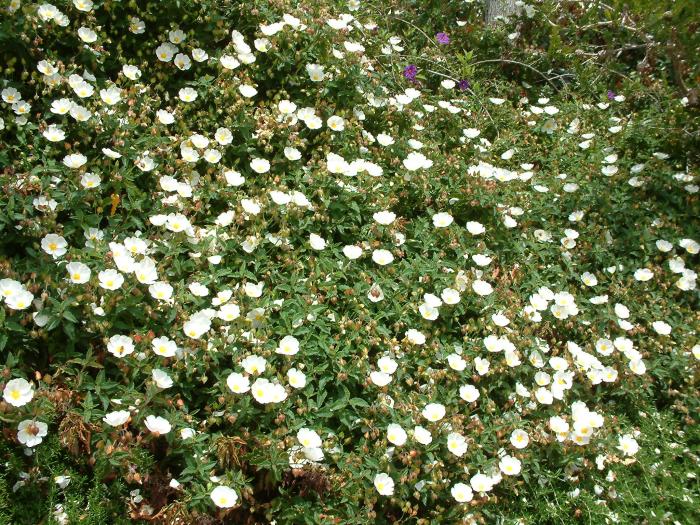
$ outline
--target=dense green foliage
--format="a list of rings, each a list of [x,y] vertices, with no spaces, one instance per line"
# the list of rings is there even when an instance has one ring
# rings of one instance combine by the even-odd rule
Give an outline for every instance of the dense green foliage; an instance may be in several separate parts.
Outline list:
[[[700,351],[696,272],[700,249],[698,190],[698,15],[693,1],[528,1],[509,19],[486,26],[481,1],[120,1],[61,0],[52,4],[0,0],[0,391],[0,524],[229,523],[417,523],[697,523],[700,432],[697,425]]]

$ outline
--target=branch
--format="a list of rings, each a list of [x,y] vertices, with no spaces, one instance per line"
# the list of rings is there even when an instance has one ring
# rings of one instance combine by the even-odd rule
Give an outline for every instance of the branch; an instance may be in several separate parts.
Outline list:
[[[549,83],[556,88],[557,88],[552,79],[533,66],[529,65],[529,64],[513,60],[505,59],[491,59],[487,60],[484,60],[472,63],[474,66],[487,63],[507,63],[516,64],[527,68],[537,73]]]

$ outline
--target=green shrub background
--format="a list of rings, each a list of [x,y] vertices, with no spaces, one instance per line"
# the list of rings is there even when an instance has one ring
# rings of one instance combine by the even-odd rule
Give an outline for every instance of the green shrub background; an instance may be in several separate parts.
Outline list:
[[[17,125],[9,105],[0,102],[0,277],[18,280],[43,301],[46,326],[36,326],[30,313],[0,306],[0,385],[18,376],[34,382],[33,402],[17,409],[0,400],[0,524],[57,523],[55,507],[61,504],[70,524],[138,523],[147,504],[162,523],[653,523],[698,522],[698,360],[693,354],[699,323],[697,290],[681,291],[656,240],[672,240],[689,269],[697,269],[698,256],[676,246],[681,238],[700,240],[698,196],[672,176],[685,172],[698,184],[698,12],[694,1],[530,1],[535,13],[486,27],[481,2],[396,0],[360,3],[359,10],[337,1],[95,1],[91,13],[80,12],[68,1],[53,2],[72,20],[67,28],[37,20],[37,3],[25,1],[11,14],[8,0],[0,0],[0,88],[15,86],[32,105],[27,124]],[[647,365],[646,375],[633,375],[618,352],[613,359],[621,374],[615,383],[592,386],[580,371],[566,400],[530,408],[512,399],[516,383],[533,384],[527,356],[537,337],[562,356],[568,340],[588,348],[605,335],[631,337]],[[176,26],[188,35],[182,49],[203,48],[214,58],[232,50],[231,30],[241,31],[249,45],[286,12],[300,18],[307,30],[285,29],[269,37],[273,48],[231,72],[212,60],[183,71],[155,59],[155,49]],[[159,303],[130,275],[114,293],[98,287],[97,272],[113,265],[107,244],[138,232],[149,240],[160,278],[174,286],[174,304]],[[89,69],[95,76],[96,94],[79,102],[94,112],[100,109],[99,89],[116,81],[123,100],[97,122],[81,123],[48,112],[54,98],[76,98],[68,86],[47,87],[35,65],[43,58],[58,65],[63,76]],[[308,384],[279,404],[259,405],[250,395],[236,396],[226,387],[226,376],[250,353],[268,359],[267,377],[286,381],[286,370],[303,363]],[[433,444],[423,447],[410,440],[387,459],[386,425],[395,422],[411,430],[428,402],[445,403],[450,423],[471,440],[467,455],[457,460],[444,446],[446,432],[434,427]],[[530,431],[530,445],[519,453],[522,475],[504,479],[489,495],[460,506],[450,495],[450,486],[494,465],[515,427]],[[192,225],[211,228],[221,211],[235,210],[233,224],[197,242],[149,223],[149,216],[176,210],[162,203],[161,175],[191,182],[195,198],[180,201]],[[496,291],[486,298],[465,290],[459,305],[441,307],[439,320],[426,322],[417,311],[424,295],[451,287],[461,269],[473,278],[466,254],[489,253],[495,260],[484,272]],[[576,399],[605,415],[605,424],[585,448],[556,442],[544,424],[551,415],[567,414]],[[242,315],[225,334],[218,320],[205,338],[194,340],[183,335],[182,323],[224,289],[232,289]],[[481,340],[495,330],[488,320],[497,310],[506,313],[524,366],[509,369],[498,354],[490,354],[492,373],[480,377],[473,369],[473,357],[485,354]],[[573,293],[582,312],[565,321],[526,322],[519,313],[540,286]],[[211,138],[220,125],[232,130],[234,138],[217,164],[182,161],[178,145],[195,131]],[[68,258],[88,264],[93,274],[87,285],[66,284],[65,269],[39,247],[47,233],[60,233],[69,243]],[[300,427],[314,428],[324,439],[325,460],[320,465],[291,470],[287,453]],[[324,121],[322,129],[288,128],[276,121],[279,100],[315,108]],[[374,161],[384,169],[382,177],[334,175],[325,168],[328,153]],[[535,164],[533,183],[488,181],[468,172],[481,161],[519,172],[521,163]],[[49,424],[49,433],[29,457],[16,439],[17,423],[31,416]],[[61,159],[73,151],[83,153],[102,182],[97,190],[85,190]],[[558,109],[552,134],[522,113],[542,96]],[[149,340],[162,334],[176,340],[189,356],[164,362],[150,351]],[[117,359],[105,349],[113,334],[130,335],[147,357]],[[367,378],[385,352],[400,364],[391,385],[377,388]],[[313,203],[313,210],[267,202],[269,189],[300,190]],[[218,483],[236,488],[240,505],[229,511],[215,508],[208,494]],[[410,173],[401,166],[413,137],[434,166]],[[368,95],[387,99],[414,86],[422,96],[404,107],[371,105]],[[105,413],[136,405],[129,427],[120,433],[101,422]],[[267,309],[256,346],[240,335],[251,328],[244,318],[256,306]],[[174,430],[158,439],[147,433],[143,417],[166,414]],[[641,450],[631,460],[617,451],[618,437],[636,430]],[[613,303],[628,305],[637,328],[627,335],[617,327]],[[292,334],[301,341],[301,351],[292,359],[273,353],[281,337]],[[378,472],[390,472],[397,486],[392,497],[379,496],[371,483]],[[368,27],[334,30],[325,21],[349,12]],[[590,149],[579,148],[580,136],[566,132],[573,119],[596,137]],[[66,141],[51,144],[41,135],[47,124],[58,122],[67,133]],[[240,198],[263,199],[263,212],[244,221]],[[491,145],[480,153],[462,133],[463,128],[477,128]],[[461,375],[446,365],[456,344],[470,363]],[[474,383],[482,393],[470,407],[456,393],[462,383]],[[166,391],[154,386],[151,369],[166,369],[176,384]],[[615,152],[621,172],[609,178],[600,174],[603,158]],[[369,259],[371,248],[392,250],[394,263],[380,267]],[[581,234],[568,259],[559,241],[568,227]],[[32,203],[39,193],[56,199],[56,210],[39,213]],[[512,206],[525,210],[514,229],[503,227],[503,213]],[[152,152],[158,169],[143,173],[134,164],[144,151]],[[362,260],[347,261],[343,245],[368,243]],[[396,144],[382,149],[361,131],[392,134]],[[643,187],[627,184],[630,167],[645,162]],[[106,237],[94,249],[84,244],[87,228],[102,228]],[[455,219],[449,229],[434,229],[431,216],[447,210]],[[242,187],[226,186],[223,169],[239,170],[247,180]],[[311,83],[304,66],[321,63],[330,78]],[[373,222],[372,213],[391,209],[399,219],[388,227]],[[403,336],[412,327],[429,336],[425,346],[411,346]],[[174,125],[158,125],[154,111],[168,107],[177,113]],[[84,45],[75,34],[80,25],[97,31],[97,43]],[[272,161],[270,173],[255,174],[248,165],[256,156]],[[199,98],[189,105],[176,100],[179,88],[195,87]],[[245,297],[242,284],[265,282],[262,298]],[[324,123],[332,114],[345,118],[345,131],[335,134]],[[142,69],[139,81],[128,81],[120,71],[126,62]],[[186,287],[195,280],[210,287],[210,297],[196,297]],[[593,271],[600,282],[593,292],[581,285],[580,274]],[[642,284],[631,277],[635,268],[652,268],[654,279]],[[487,230],[480,238],[465,233],[465,223],[478,220]],[[662,338],[650,326],[657,319],[671,324],[672,335]],[[285,146],[298,147],[303,160],[289,162],[282,153]],[[132,15],[146,22],[144,35],[128,31]],[[308,247],[312,232],[328,241],[323,252]],[[468,90],[440,86],[444,79],[469,80]],[[395,35],[404,49],[384,55],[381,49]],[[386,294],[381,303],[366,300],[372,283]],[[240,247],[250,234],[262,240],[251,254]],[[363,43],[361,55],[342,49],[345,39]],[[532,235],[538,229],[551,231],[554,241],[543,244]],[[609,304],[592,306],[588,297],[609,293]],[[240,97],[240,84],[255,85],[256,97]],[[456,115],[438,107],[447,99],[463,109]],[[402,75],[409,63],[418,67],[415,83]],[[264,239],[268,233],[290,241],[279,248]],[[619,117],[623,131],[609,134],[610,117]],[[122,159],[106,159],[101,147],[118,149]],[[196,437],[182,442],[179,430],[196,428]],[[576,209],[587,213],[578,224],[566,219]],[[68,474],[71,483],[62,490],[53,479]],[[445,31],[451,43],[437,45],[434,34]],[[567,181],[580,185],[573,194],[561,190]],[[625,97],[623,102],[608,101],[608,90]],[[511,161],[499,158],[510,147],[517,150]],[[413,487],[419,478],[433,482],[419,491]],[[604,469],[595,467],[600,454],[609,458]],[[212,254],[224,257],[220,265],[206,262]],[[178,491],[167,486],[171,477],[183,484]],[[91,303],[101,304],[106,315],[95,315]],[[548,193],[533,191],[532,184],[548,186]]]

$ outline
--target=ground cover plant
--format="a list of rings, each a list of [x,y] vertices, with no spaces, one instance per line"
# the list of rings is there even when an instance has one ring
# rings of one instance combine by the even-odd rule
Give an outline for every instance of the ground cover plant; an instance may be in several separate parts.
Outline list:
[[[0,426],[0,524],[444,523],[697,523],[698,514],[698,264],[698,15],[693,1],[514,1],[505,16],[484,20],[488,1],[235,1],[0,0]]]

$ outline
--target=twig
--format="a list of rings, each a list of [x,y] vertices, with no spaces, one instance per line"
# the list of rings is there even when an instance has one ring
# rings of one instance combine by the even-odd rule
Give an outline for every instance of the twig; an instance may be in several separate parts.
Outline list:
[[[395,15],[390,14],[389,17],[401,22],[402,22],[412,27],[418,31],[422,34],[423,34],[426,39],[427,40],[436,47],[439,45],[420,28],[411,22],[403,19]]]
[[[535,72],[556,88],[557,88],[556,84],[547,76],[543,73],[534,67],[526,63],[521,62],[507,59],[491,59],[487,60],[484,60],[472,63],[474,66],[487,63],[507,63],[516,64],[527,68]]]

